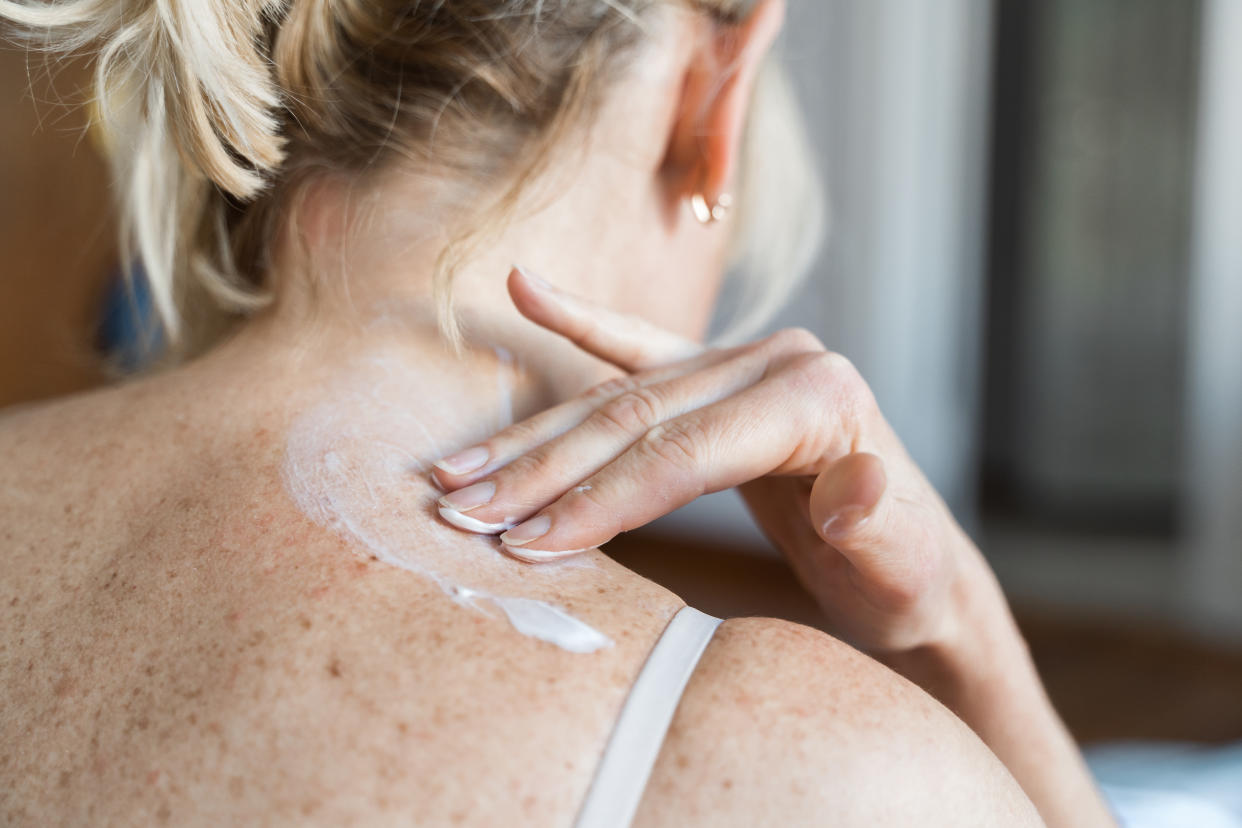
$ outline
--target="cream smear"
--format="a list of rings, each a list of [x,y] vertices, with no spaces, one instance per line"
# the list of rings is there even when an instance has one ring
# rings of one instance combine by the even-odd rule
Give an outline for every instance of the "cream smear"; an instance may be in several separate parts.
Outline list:
[[[360,552],[434,582],[454,603],[493,618],[504,617],[517,632],[575,653],[590,653],[612,645],[611,639],[557,605],[525,596],[502,595],[481,586],[490,582],[511,582],[516,575],[530,581],[532,571],[502,555],[490,539],[475,538],[464,550],[460,533],[427,519],[435,500],[425,484],[431,462],[447,453],[433,434],[449,435],[447,439],[462,444],[483,435],[454,435],[453,404],[469,405],[468,398],[457,401],[435,397],[440,414],[426,412],[431,396],[422,394],[409,369],[392,360],[380,357],[362,361],[325,390],[320,402],[307,409],[291,424],[287,437],[282,479],[291,498],[308,518],[350,540]],[[512,357],[499,349],[501,419],[511,419],[508,377]],[[569,570],[540,568],[538,577],[557,580]]]

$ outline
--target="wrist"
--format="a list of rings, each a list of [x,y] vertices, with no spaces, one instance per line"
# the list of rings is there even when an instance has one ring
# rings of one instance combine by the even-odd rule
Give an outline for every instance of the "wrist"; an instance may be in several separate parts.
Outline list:
[[[1071,736],[1048,698],[1029,652],[996,579],[974,546],[961,577],[953,586],[953,609],[940,635],[922,647],[892,656],[888,665],[917,684],[961,718],[1002,761],[1027,793],[1049,825],[1115,825]]]
[[[922,687],[951,708],[976,705],[995,696],[1025,695],[1021,690],[1034,690],[1042,695],[1042,689],[1025,641],[1019,630],[998,582],[978,550],[968,545],[953,583],[949,586],[948,607],[939,631],[934,637],[917,648],[889,655],[883,659],[890,667]]]

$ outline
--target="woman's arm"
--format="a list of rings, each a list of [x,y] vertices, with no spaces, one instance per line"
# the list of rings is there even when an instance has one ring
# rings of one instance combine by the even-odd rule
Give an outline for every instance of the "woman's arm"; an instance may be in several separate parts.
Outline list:
[[[962,582],[957,595],[959,624],[945,639],[911,650],[880,657],[882,661],[927,691],[969,725],[1010,770],[1050,826],[1114,825],[1114,821],[1102,799],[1076,745],[1053,708],[998,584],[976,549],[971,549],[979,564]]]

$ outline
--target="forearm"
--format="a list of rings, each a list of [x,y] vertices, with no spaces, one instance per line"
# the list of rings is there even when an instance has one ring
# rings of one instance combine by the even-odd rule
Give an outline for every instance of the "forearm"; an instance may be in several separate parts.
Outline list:
[[[980,568],[962,583],[956,601],[961,610],[952,630],[937,644],[886,659],[892,667],[928,691],[965,721],[1006,765],[1050,826],[1102,826],[1115,824],[1075,744],[1047,697],[1025,643],[994,578],[980,560]]]

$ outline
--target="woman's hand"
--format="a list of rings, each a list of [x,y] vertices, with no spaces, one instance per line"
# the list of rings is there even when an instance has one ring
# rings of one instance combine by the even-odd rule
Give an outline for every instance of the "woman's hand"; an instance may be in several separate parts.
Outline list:
[[[591,306],[515,271],[508,284],[515,303],[527,317],[624,370],[623,376],[500,432],[485,443],[440,461],[434,476],[446,492],[440,513],[455,525],[499,533],[508,553],[528,561],[554,560],[593,547],[684,505],[703,493],[738,486],[756,517],[843,636],[874,652],[960,715],[1004,761],[1051,825],[1113,825],[1072,739],[1053,710],[998,586],[982,557],[909,457],[880,413],[870,390],[852,366],[804,331],[785,331],[738,349],[708,350],[644,323]]]
[[[476,531],[499,532],[507,553],[530,562],[552,561],[601,545],[619,533],[645,524],[707,493],[739,486],[753,514],[842,633],[862,647],[896,653],[943,641],[958,632],[963,578],[983,562],[882,416],[867,385],[852,365],[803,330],[787,330],[739,348],[709,350],[638,320],[596,308],[515,270],[508,285],[516,305],[527,317],[623,370],[626,374],[496,434],[484,443],[438,462],[434,477],[446,492],[440,511],[450,523]]]

